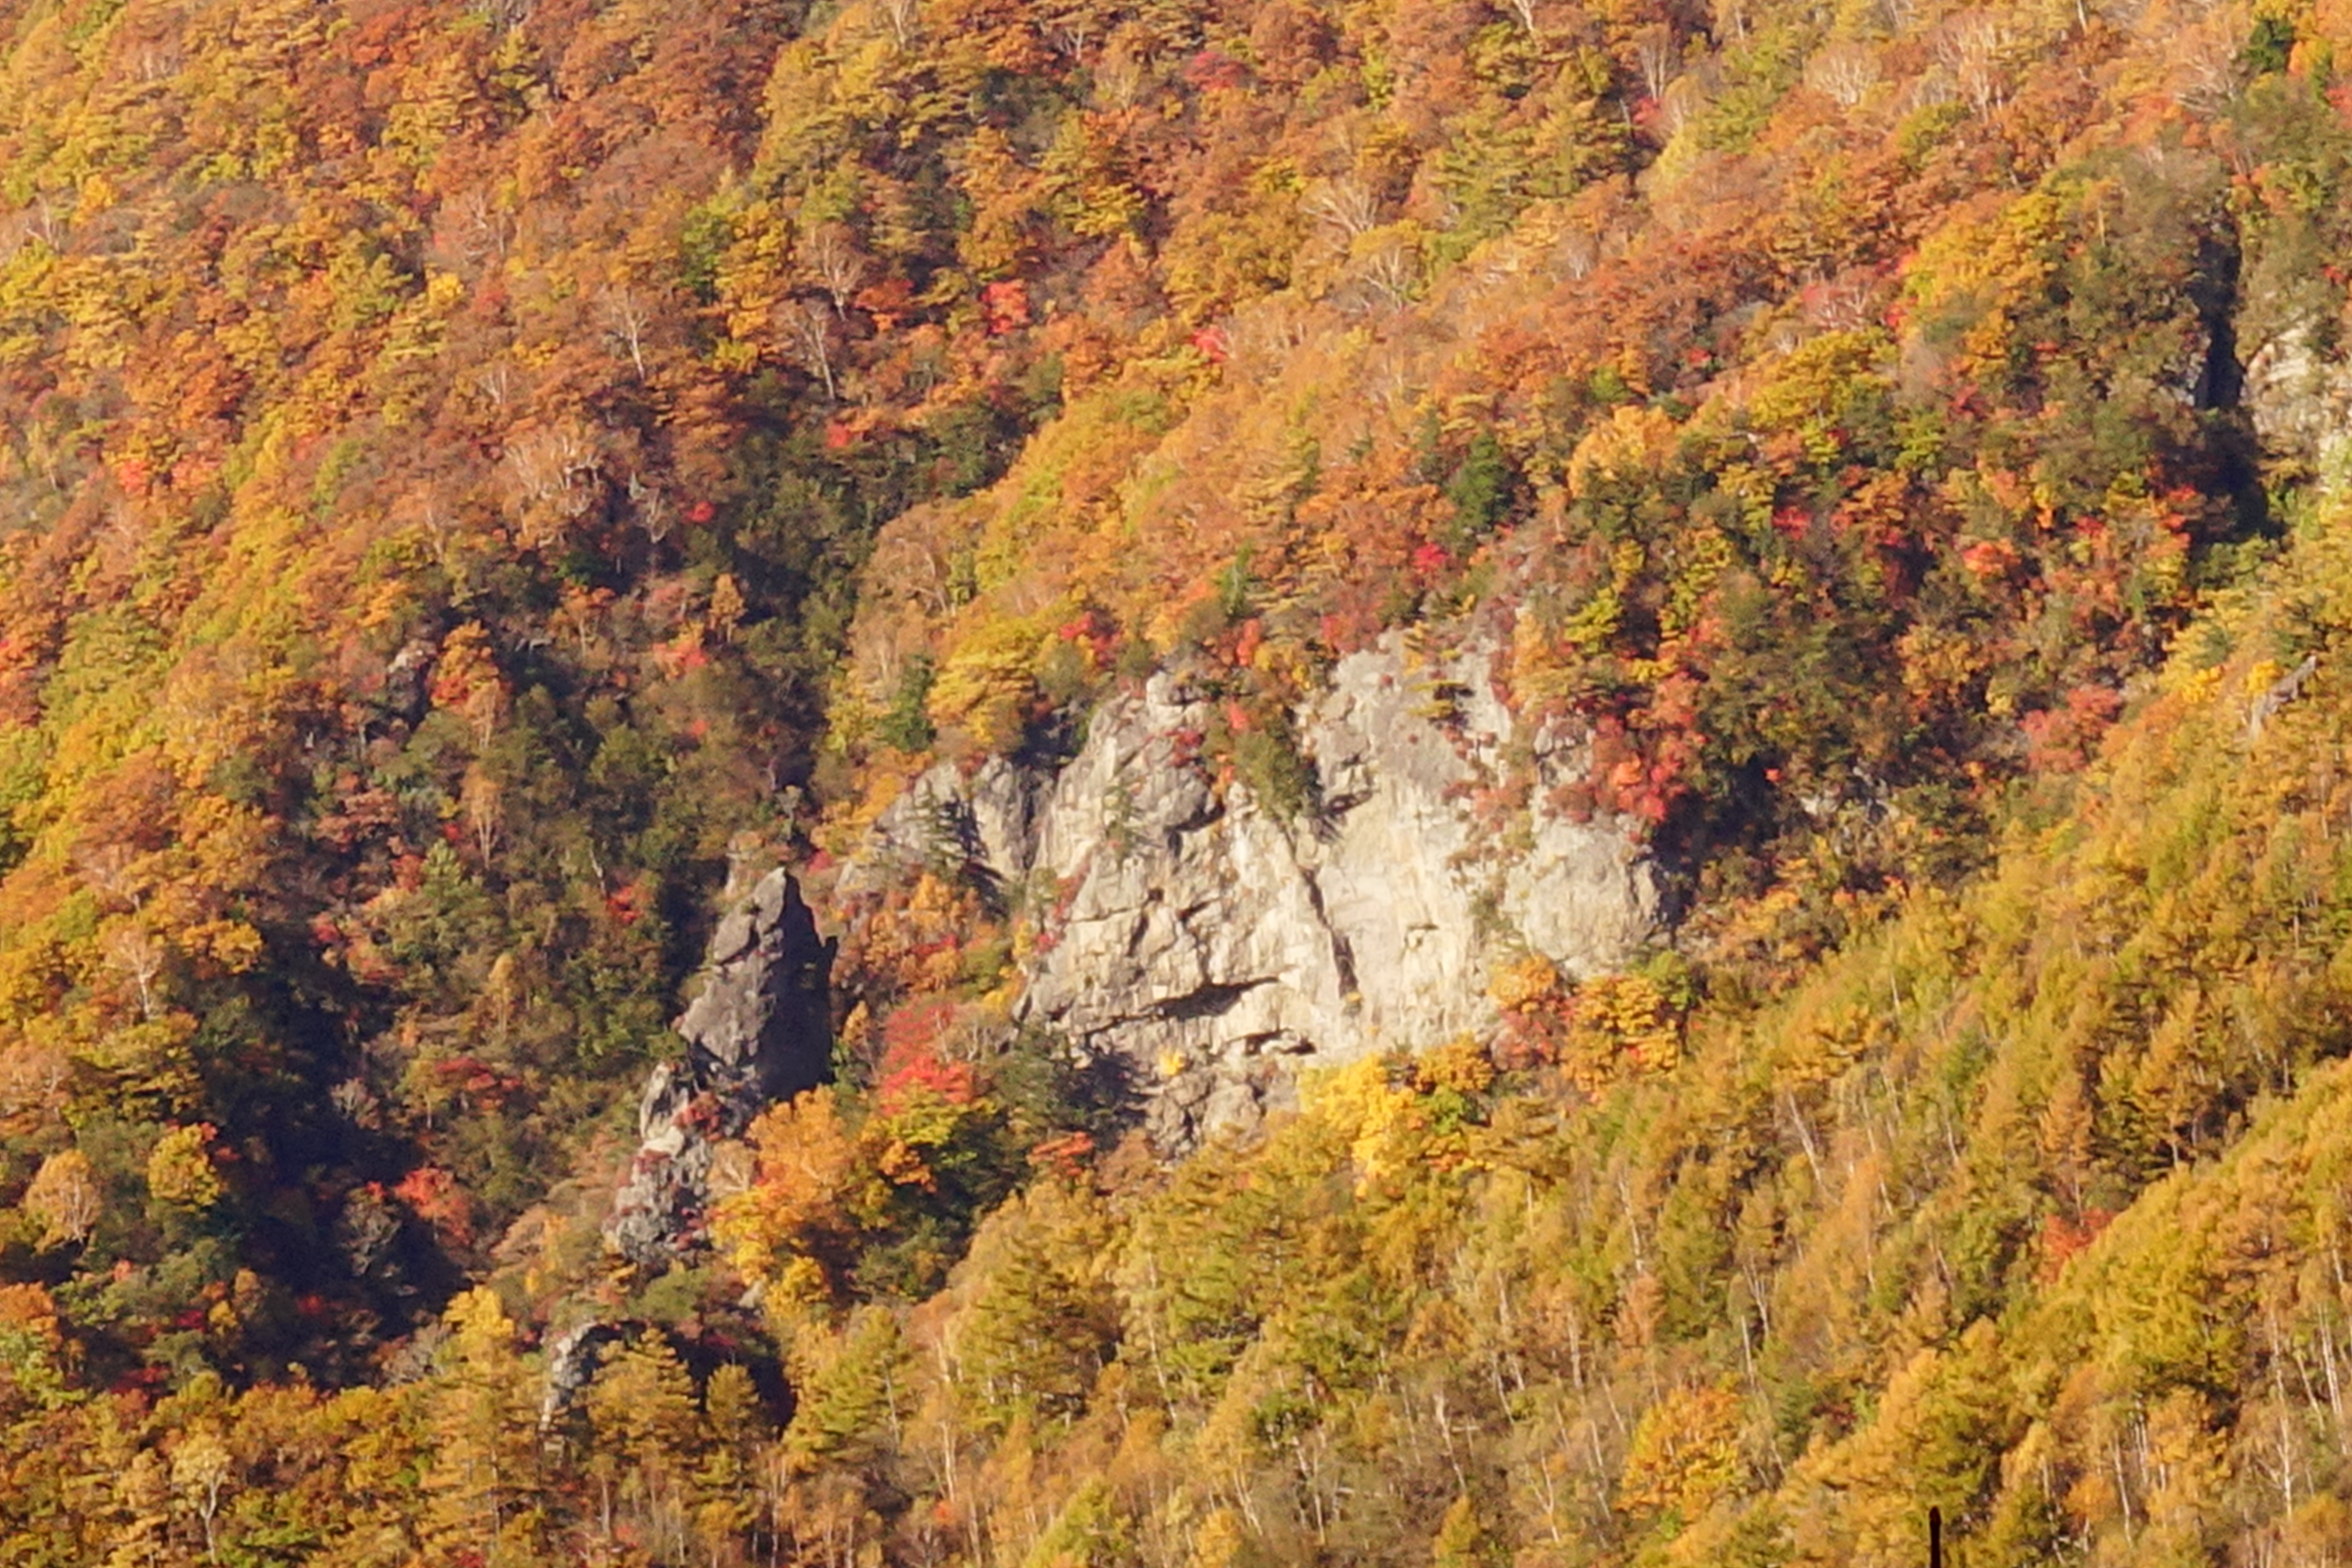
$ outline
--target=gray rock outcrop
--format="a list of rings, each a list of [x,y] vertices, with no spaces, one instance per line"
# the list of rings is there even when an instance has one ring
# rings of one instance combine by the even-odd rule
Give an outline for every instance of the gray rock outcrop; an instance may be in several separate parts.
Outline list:
[[[1439,1044],[1495,1021],[1486,989],[1489,963],[1535,951],[1574,977],[1619,966],[1658,929],[1658,881],[1632,824],[1604,817],[1580,822],[1545,805],[1557,786],[1582,777],[1587,755],[1569,736],[1526,732],[1493,689],[1491,647],[1422,662],[1397,639],[1340,660],[1325,692],[1295,715],[1296,735],[1318,784],[1313,808],[1287,821],[1269,813],[1240,782],[1219,783],[1197,754],[1212,710],[1180,677],[1164,672],[1093,715],[1080,752],[1056,772],[991,759],[969,774],[949,763],[927,772],[883,816],[839,888],[852,897],[919,864],[951,863],[1004,899],[1031,930],[1014,1021],[1060,1036],[1089,1060],[1110,1060],[1135,1089],[1159,1142],[1181,1147],[1215,1126],[1251,1120],[1288,1095],[1296,1064],[1339,1062],[1374,1050]]]
[[[2352,478],[2352,363],[2318,348],[2315,333],[2307,326],[2296,325],[2276,334],[2253,354],[2245,370],[2242,401],[2266,456],[2308,470],[2324,487],[2337,488]]]
[[[593,1380],[608,1348],[624,1341],[625,1331],[616,1324],[596,1319],[553,1335],[546,1342],[546,1361],[538,1426],[543,1436],[552,1430],[558,1421],[577,1405]]]
[[[639,1106],[640,1145],[604,1227],[609,1244],[633,1262],[654,1267],[685,1255],[703,1243],[718,1152],[768,1106],[825,1081],[831,1068],[830,976],[836,943],[820,936],[796,879],[779,869],[771,873],[722,921],[709,947],[701,987],[675,1026],[689,1047],[682,1059],[659,1065],[649,1077]]]

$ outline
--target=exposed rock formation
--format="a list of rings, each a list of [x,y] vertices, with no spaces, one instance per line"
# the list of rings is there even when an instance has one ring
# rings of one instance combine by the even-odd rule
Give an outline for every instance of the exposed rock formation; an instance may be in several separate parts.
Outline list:
[[[655,1265],[676,1258],[703,1241],[714,1163],[725,1141],[739,1138],[766,1106],[825,1081],[831,1064],[829,984],[835,942],[821,938],[796,879],[779,869],[762,879],[744,903],[727,915],[711,942],[701,987],[675,1026],[688,1043],[685,1058],[657,1066],[645,1088],[639,1116],[641,1145],[606,1224],[607,1239],[635,1263]]]
[[[546,1342],[546,1363],[538,1426],[543,1435],[577,1405],[593,1382],[607,1349],[625,1339],[625,1330],[615,1324],[597,1319],[553,1335]]]
[[[2344,484],[2352,467],[2352,363],[2319,349],[2310,328],[2297,325],[2276,334],[2256,353],[2246,367],[2242,400],[2267,456],[2308,468],[2324,485]]]
[[[1576,976],[1618,965],[1656,929],[1656,879],[1628,823],[1573,820],[1544,804],[1555,786],[1582,775],[1582,749],[1558,736],[1523,733],[1492,688],[1490,649],[1420,666],[1394,641],[1340,661],[1326,693],[1297,715],[1297,733],[1319,784],[1316,808],[1289,822],[1272,816],[1238,782],[1221,786],[1197,755],[1209,706],[1167,672],[1094,715],[1081,752],[1055,773],[992,759],[968,775],[950,764],[930,770],[886,812],[841,887],[849,895],[919,863],[955,862],[1001,893],[1033,930],[1016,1021],[1060,1035],[1090,1058],[1113,1058],[1143,1093],[1150,1128],[1164,1143],[1183,1144],[1212,1126],[1248,1119],[1288,1091],[1291,1058],[1339,1061],[1378,1048],[1436,1044],[1491,1022],[1487,963],[1532,949]],[[1514,781],[1533,806],[1505,805]]]

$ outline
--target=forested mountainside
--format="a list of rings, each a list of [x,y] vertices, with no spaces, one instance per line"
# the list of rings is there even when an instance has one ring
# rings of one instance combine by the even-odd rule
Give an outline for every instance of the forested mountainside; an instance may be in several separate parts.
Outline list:
[[[0,0],[0,1563],[1910,1563],[1935,1504],[1967,1563],[2339,1564],[2350,1554],[2352,868],[2338,843],[2352,784],[2352,14],[2336,0],[1182,0],[632,1]]]

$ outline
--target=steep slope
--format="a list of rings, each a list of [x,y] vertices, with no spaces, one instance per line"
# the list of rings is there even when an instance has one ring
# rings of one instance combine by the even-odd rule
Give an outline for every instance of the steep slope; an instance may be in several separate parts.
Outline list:
[[[844,889],[852,1062],[873,1073],[901,1016],[938,1033],[943,993],[971,1004],[957,1028],[984,1037],[1018,1012],[1098,1026],[1030,953],[1073,889],[958,888],[955,857],[898,854],[898,885],[877,885],[871,849],[935,798],[1067,763],[1092,717],[1139,701],[1152,670],[1176,676],[1200,715],[1181,727],[1213,786],[1318,822],[1328,785],[1307,733],[1338,672],[1398,638],[1503,650],[1470,690],[1575,761],[1518,746],[1465,785],[1462,805],[1496,841],[1573,823],[1623,829],[1659,879],[1676,947],[1724,985],[1769,985],[1902,901],[1976,865],[2016,779],[2078,769],[2200,598],[2259,558],[2342,453],[2328,419],[2341,395],[2346,132],[2326,18],[2084,12],[1817,21],[1747,13],[1663,71],[1639,180],[1590,179],[1469,241],[1429,230],[1425,188],[1332,216],[1349,181],[1327,146],[1297,196],[1314,227],[1284,289],[1222,315],[1189,359],[1140,359],[1072,396],[994,487],[894,518],[878,535],[832,710],[828,851],[856,868]],[[1563,958],[1561,929],[1536,937],[1520,912],[1476,918],[1447,986],[1479,990],[1522,958]],[[1168,1002],[1115,952],[1089,952],[1104,994]],[[1256,860],[1237,850],[1193,879],[1238,886]],[[1367,289],[1368,258],[1402,255],[1392,289]],[[1434,1010],[1406,1031],[1433,1044],[1451,1027]],[[1378,124],[1377,93],[1339,117]]]
[[[2268,522],[2256,425],[2273,432],[2273,479],[2310,461],[2310,416],[2265,419],[2242,405],[2242,357],[2262,362],[2258,392],[2313,410],[2339,355],[2274,348],[2332,340],[2343,289],[2323,274],[2338,234],[2343,123],[2314,77],[2251,73],[2229,41],[2217,115],[2152,44],[2163,22],[1965,15],[1820,44],[1824,65],[1797,79],[1807,24],[1765,20],[1677,81],[1671,132],[1638,184],[1592,179],[1571,200],[1535,201],[1465,255],[1426,237],[1391,298],[1302,266],[1286,290],[1234,310],[1204,345],[1213,375],[1141,364],[1072,405],[992,489],[893,521],[868,572],[835,735],[887,795],[904,753],[1049,751],[1070,709],[1171,656],[1206,666],[1195,683],[1231,706],[1211,755],[1262,773],[1281,755],[1286,711],[1384,629],[1475,615],[1509,641],[1505,702],[1596,738],[1574,805],[1646,819],[1693,883],[1737,893],[1786,888],[1814,928],[1836,929],[1833,894],[1867,896],[1926,846],[1894,834],[1964,838],[2018,763],[2075,760],[2196,596]],[[1418,233],[1409,199],[1358,238],[1370,250]],[[1768,113],[1740,72],[1778,71]]]
[[[1312,1085],[1302,1114],[1174,1167],[1049,1148],[1026,1191],[987,1215],[947,1291],[916,1306],[846,1302],[857,1252],[908,1182],[950,1200],[992,1101],[937,1070],[903,1075],[854,1123],[856,1090],[817,1089],[761,1128],[761,1170],[722,1228],[789,1347],[796,1399],[782,1427],[737,1366],[693,1376],[671,1339],[637,1336],[597,1373],[566,1442],[546,1443],[519,1327],[489,1290],[460,1298],[430,1372],[386,1389],[228,1388],[205,1376],[157,1404],[75,1387],[71,1344],[40,1290],[12,1286],[4,1305],[7,1540],[28,1561],[85,1562],[121,1548],[263,1543],[306,1561],[390,1561],[457,1542],[515,1563],[607,1549],[660,1562],[700,1552],[1165,1563],[1249,1561],[1912,1563],[1924,1507],[1942,1506],[1974,1560],[2328,1563],[2352,1544],[2344,1483],[2346,1050],[2352,1043],[2352,879],[2344,875],[2352,522],[2338,511],[2299,532],[2278,563],[2195,631],[2086,773],[2027,802],[1988,878],[1959,896],[1929,891],[1769,1005],[1703,1005],[1664,1071],[1598,1018],[1525,1017],[1515,1069],[1472,1047],[1363,1060]]]
[[[887,1331],[869,1309],[835,1326],[806,1306],[794,1344],[807,1402],[794,1425],[813,1497],[845,1489],[893,1552],[927,1541],[1076,1561],[1590,1561],[1916,1563],[1927,1506],[1943,1508],[1969,1561],[2327,1562],[2352,1544],[2342,1390],[2352,1298],[2345,1272],[2346,1054],[2352,1037],[2352,909],[2345,873],[2352,521],[2338,507],[2254,587],[2202,624],[2079,782],[2049,784],[2012,826],[1992,874],[1959,898],[1931,891],[1762,1010],[1704,1006],[1663,1075],[1598,1019],[1519,1043],[1545,1065],[1502,1076],[1481,1050],[1368,1059],[1309,1087],[1307,1110],[1255,1147],[1220,1147],[1160,1177],[1043,1182],[984,1223],[950,1289]],[[795,1230],[823,1182],[782,1116],[761,1131],[766,1175],[736,1208],[745,1265],[815,1250]]]
[[[1396,120],[1365,165],[1383,194],[1507,127],[1585,126],[1546,161],[1545,190],[1639,162],[1607,124],[1648,12],[1626,15],[1600,42],[1530,50],[1467,12],[1440,26],[1208,4],[1045,9],[981,0],[833,6],[262,5],[35,1],[0,13],[0,394],[7,534],[0,578],[0,1273],[56,1287],[108,1368],[159,1377],[306,1365],[360,1376],[587,1160],[609,1159],[714,917],[721,884],[796,853],[824,705],[860,563],[882,519],[988,484],[1064,397],[1137,363],[1182,381],[1211,370],[1192,334],[1287,278],[1297,193],[1234,176],[1278,145],[1316,145],[1335,92],[1360,100],[1376,77]],[[1482,232],[1507,223],[1517,197],[1464,220]],[[44,1169],[54,1215],[21,1208]]]
[[[512,5],[34,0],[0,9],[0,1560],[31,1562],[1896,1563],[1936,1503],[1977,1560],[2336,1563],[2346,1553],[2339,1103],[2352,994],[2345,801],[2347,243],[2352,243],[2352,16],[2329,4],[1806,6],[1630,0]],[[746,1040],[729,982],[789,994],[792,1040]],[[670,1033],[704,953],[720,989]]]

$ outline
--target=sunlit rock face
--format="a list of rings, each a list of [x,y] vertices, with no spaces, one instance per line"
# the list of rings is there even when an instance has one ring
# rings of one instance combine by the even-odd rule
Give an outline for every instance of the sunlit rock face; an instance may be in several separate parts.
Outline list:
[[[1324,691],[1295,715],[1296,735],[1315,778],[1312,803],[1286,819],[1269,811],[1242,781],[1219,778],[1198,754],[1210,705],[1166,671],[1094,714],[1078,754],[1056,770],[990,759],[970,773],[950,763],[924,773],[883,816],[842,884],[846,892],[944,858],[993,887],[1030,929],[1014,1020],[1120,1068],[1160,1142],[1181,1147],[1218,1125],[1250,1120],[1288,1096],[1298,1065],[1343,1061],[1371,1050],[1435,1045],[1492,1023],[1488,968],[1533,951],[1574,977],[1613,968],[1658,931],[1658,882],[1633,824],[1609,816],[1578,821],[1549,804],[1559,785],[1582,778],[1587,757],[1575,738],[1527,732],[1494,692],[1491,646],[1421,660],[1396,640],[1339,660]]]
[[[2242,401],[2267,458],[2311,472],[2326,488],[2339,488],[2352,479],[2352,365],[2341,353],[2323,350],[2317,333],[2300,324],[2277,333],[2257,350],[2245,367]]]

